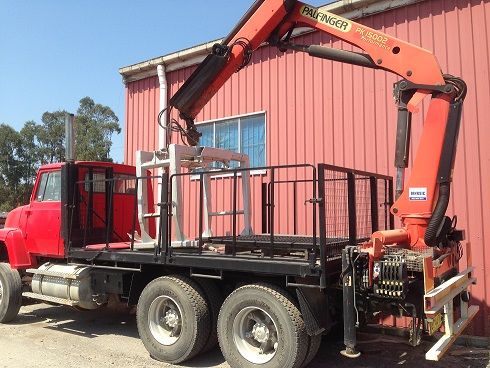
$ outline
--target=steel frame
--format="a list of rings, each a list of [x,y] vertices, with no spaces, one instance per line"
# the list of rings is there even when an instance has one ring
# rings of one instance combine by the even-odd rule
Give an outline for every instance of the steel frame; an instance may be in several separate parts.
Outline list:
[[[233,188],[233,208],[231,212],[233,233],[230,240],[231,252],[224,254],[216,254],[203,250],[204,241],[209,241],[213,237],[206,237],[206,218],[208,214],[205,200],[206,182],[205,177],[211,174],[207,171],[169,174],[165,171],[160,175],[136,177],[135,210],[133,217],[133,234],[130,248],[125,250],[111,250],[107,241],[105,249],[98,251],[91,251],[78,247],[73,247],[69,239],[68,257],[71,262],[81,262],[95,265],[102,264],[108,267],[126,267],[130,265],[153,265],[185,267],[206,270],[249,272],[289,277],[312,277],[317,279],[316,287],[327,288],[327,278],[334,273],[339,273],[340,252],[336,258],[334,253],[348,245],[355,245],[364,240],[356,237],[355,228],[344,241],[335,243],[335,247],[330,250],[330,243],[326,236],[325,195],[325,186],[318,184],[325,182],[325,172],[329,170],[346,173],[350,184],[350,194],[349,203],[355,203],[355,181],[351,181],[355,175],[362,176],[370,183],[370,198],[374,198],[372,182],[379,179],[384,181],[385,188],[392,188],[392,177],[323,164],[316,166],[306,164],[302,165],[281,165],[258,168],[270,172],[270,182],[265,210],[267,214],[269,230],[268,239],[261,247],[270,251],[269,256],[244,255],[237,252],[237,247],[244,244],[239,237],[252,234],[238,231],[236,216],[240,214],[237,208],[237,180],[247,176],[248,167],[212,171],[213,176],[228,173],[233,175],[229,179]],[[274,186],[285,181],[275,180],[277,170],[289,168],[310,168],[312,173],[311,180],[305,180],[311,182],[313,197],[311,201],[313,218],[311,244],[304,244],[310,255],[306,258],[275,256],[275,251],[285,244],[275,233],[274,224]],[[185,250],[174,247],[172,240],[173,226],[177,223],[172,219],[175,215],[173,200],[175,193],[172,187],[179,184],[178,178],[196,174],[200,176],[199,189],[200,212],[199,217],[199,237],[196,241],[196,246]],[[152,247],[145,250],[138,250],[137,243],[134,238],[138,208],[136,199],[142,192],[137,189],[147,186],[141,183],[145,180],[154,180],[158,178],[161,182],[157,235]],[[392,193],[387,193],[385,212],[389,219],[385,219],[385,224],[392,224],[393,220],[388,210],[392,197]],[[109,189],[105,194],[111,196],[112,179],[98,180],[103,181]],[[377,201],[371,209],[371,216],[375,207],[379,209]],[[358,226],[355,221],[350,220],[352,227]],[[355,211],[355,206],[350,205],[350,211]],[[376,220],[370,225],[377,228]],[[295,284],[294,278],[287,282]],[[72,212],[76,206],[72,204]]]

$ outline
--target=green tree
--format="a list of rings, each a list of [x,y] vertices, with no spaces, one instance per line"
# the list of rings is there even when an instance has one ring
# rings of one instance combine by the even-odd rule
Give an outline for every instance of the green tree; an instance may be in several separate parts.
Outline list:
[[[7,211],[14,207],[23,203],[28,199],[30,188],[29,183],[25,181],[26,173],[26,166],[22,156],[23,151],[22,140],[20,133],[16,131],[11,127],[5,124],[0,124],[0,211]]]
[[[41,156],[39,143],[37,138],[39,134],[40,128],[34,121],[27,121],[24,125],[20,132],[21,145],[21,149],[18,154],[20,162],[23,162],[25,168],[24,173],[25,181],[29,184],[33,184],[35,174],[37,169],[44,160]]]
[[[26,122],[19,133],[8,124],[0,124],[0,211],[8,211],[17,206],[27,203],[32,187],[37,169],[43,164],[64,161],[65,157],[65,111],[60,110],[51,112],[46,112],[42,115],[40,125],[33,121]],[[113,133],[121,133],[119,120],[110,107],[95,103],[91,97],[84,97],[80,101],[75,122],[75,148],[77,160],[98,161],[112,161],[110,154]]]
[[[21,139],[19,133],[11,127],[5,124],[0,124],[0,175],[5,185],[13,187],[19,182],[22,175],[22,164],[18,157],[18,152],[21,146]]]
[[[90,97],[85,97],[80,100],[80,105],[77,111],[75,130],[76,143],[75,147],[77,159],[81,160],[102,161],[112,161],[109,155],[112,144],[112,134],[121,132],[118,118],[111,108],[94,102]]]
[[[38,146],[38,152],[42,163],[51,163],[64,161],[65,145],[65,119],[66,111],[56,111],[52,112],[46,112],[43,114],[41,119],[42,123],[32,130],[35,132],[35,140]]]

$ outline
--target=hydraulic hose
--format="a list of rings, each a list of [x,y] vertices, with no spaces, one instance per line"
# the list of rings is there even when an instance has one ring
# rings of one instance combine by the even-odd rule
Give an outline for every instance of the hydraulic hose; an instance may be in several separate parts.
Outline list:
[[[424,240],[427,246],[433,247],[438,245],[437,233],[443,220],[449,203],[450,193],[450,182],[444,182],[440,183],[438,199],[433,213],[425,233]]]
[[[438,199],[424,236],[425,244],[431,247],[438,246],[440,241],[438,234],[443,223],[449,202],[450,194],[450,183],[452,179],[452,170],[454,166],[457,142],[461,120],[462,105],[467,91],[466,83],[461,79],[450,75],[443,75],[446,83],[452,85],[457,93],[450,105],[446,130],[444,140],[443,151],[438,173],[439,191]]]

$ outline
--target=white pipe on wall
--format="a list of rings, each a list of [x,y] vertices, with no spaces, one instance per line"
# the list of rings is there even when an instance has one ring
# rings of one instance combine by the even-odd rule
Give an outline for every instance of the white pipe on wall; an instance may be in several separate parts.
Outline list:
[[[157,73],[159,81],[159,112],[166,109],[168,105],[167,94],[167,82],[165,66],[161,64],[157,66]],[[159,146],[157,150],[168,149],[169,140],[168,129],[168,113],[166,110],[161,116],[160,120],[160,124],[162,124],[158,126],[158,142]],[[160,218],[157,218],[156,224],[158,229],[157,231],[159,234],[160,224]],[[158,181],[158,194],[161,190],[161,178]],[[158,175],[161,176],[163,172],[162,167],[158,171]],[[159,201],[158,196],[156,197],[156,204]],[[158,234],[158,238],[161,236]]]
[[[168,105],[167,94],[167,83],[165,66],[161,64],[157,66],[157,73],[159,81],[159,88],[160,92],[159,103],[159,107],[160,111],[166,109]],[[161,117],[161,125],[165,128],[159,127],[159,149],[166,149],[169,143],[168,138],[167,117],[168,115],[166,111]]]

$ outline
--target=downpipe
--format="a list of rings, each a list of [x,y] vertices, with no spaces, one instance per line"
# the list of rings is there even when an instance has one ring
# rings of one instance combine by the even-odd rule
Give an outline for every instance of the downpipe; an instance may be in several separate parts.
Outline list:
[[[165,112],[161,116],[160,120],[159,139],[159,143],[160,149],[167,149],[170,142],[169,136],[168,121],[168,115],[166,110],[168,106],[167,86],[167,82],[165,66],[161,64],[157,66],[157,73],[159,81],[159,110]]]

